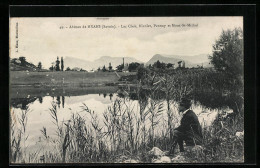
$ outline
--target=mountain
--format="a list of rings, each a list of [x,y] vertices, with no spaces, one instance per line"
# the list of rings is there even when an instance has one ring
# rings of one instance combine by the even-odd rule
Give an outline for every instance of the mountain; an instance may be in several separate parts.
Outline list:
[[[93,68],[88,68],[92,66],[92,62],[90,61],[88,61],[81,59],[70,57],[66,56],[68,57],[66,57],[63,59],[64,63],[64,69],[67,69],[65,68],[70,67],[70,69],[72,69],[76,67],[85,69],[86,70],[92,69]]]
[[[204,62],[209,62],[208,55],[209,54],[200,54],[198,55],[189,56],[173,55],[165,55],[165,56],[178,59],[181,59],[185,61],[188,61],[192,64],[200,64]]]
[[[159,60],[160,62],[169,63],[174,63],[176,68],[178,65],[177,61],[185,61],[185,66],[190,68],[193,67],[201,66],[203,64],[204,67],[208,67],[210,66],[207,54],[203,54],[191,56],[187,56],[173,55],[166,55],[156,54],[144,65],[148,66],[150,63],[151,65],[155,62]]]
[[[153,65],[153,63],[159,60],[160,62],[169,63],[174,63],[176,66],[178,61],[183,61],[182,59],[174,58],[163,56],[159,54],[157,54],[155,55],[145,64],[146,66],[150,64]]]
[[[64,63],[65,69],[68,67],[72,68],[77,67],[82,68],[86,70],[90,70],[93,69],[95,70],[100,67],[101,69],[105,64],[105,67],[108,67],[110,62],[114,70],[118,65],[119,65],[123,63],[123,58],[124,58],[124,63],[128,63],[135,62],[142,63],[142,62],[134,58],[128,57],[117,57],[105,56],[100,57],[100,58],[93,61],[89,61],[81,59],[70,57],[65,57],[64,59]]]

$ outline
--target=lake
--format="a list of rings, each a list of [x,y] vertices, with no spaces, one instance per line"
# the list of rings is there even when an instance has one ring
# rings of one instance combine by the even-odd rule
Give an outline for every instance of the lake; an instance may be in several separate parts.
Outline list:
[[[96,88],[74,89],[58,90],[48,90],[37,92],[34,89],[16,88],[11,89],[11,116],[16,126],[18,126],[19,117],[21,119],[22,112],[28,109],[27,119],[26,134],[28,138],[25,142],[25,146],[27,146],[27,151],[33,152],[39,150],[39,148],[48,148],[48,146],[44,146],[43,141],[43,135],[41,131],[45,126],[47,131],[47,135],[54,138],[57,136],[56,129],[56,125],[52,122],[54,121],[50,113],[50,110],[54,104],[57,108],[57,116],[60,124],[68,122],[72,114],[78,114],[88,121],[90,122],[91,119],[89,114],[85,111],[83,111],[83,103],[98,116],[99,124],[103,126],[104,117],[103,115],[105,111],[107,111],[108,107],[112,105],[115,100],[119,100],[124,101],[125,105],[133,107],[133,113],[138,113],[140,106],[138,100],[122,97],[122,92],[116,87],[98,87]],[[206,108],[198,103],[193,103],[192,108],[194,112],[198,115],[200,123],[204,127],[209,126],[216,117],[219,109]],[[159,120],[159,125],[163,124],[162,120],[166,121],[167,116],[166,101],[162,100],[160,101],[163,105],[163,114]],[[179,117],[176,102],[173,101],[171,108],[174,114]],[[231,111],[228,107],[220,109],[222,110]],[[149,108],[147,104],[147,108]]]

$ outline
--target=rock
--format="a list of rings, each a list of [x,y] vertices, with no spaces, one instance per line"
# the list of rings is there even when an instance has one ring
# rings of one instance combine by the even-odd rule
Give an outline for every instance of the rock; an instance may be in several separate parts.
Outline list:
[[[171,159],[169,157],[165,156],[161,157],[160,159],[156,159],[151,162],[153,163],[171,163]]]
[[[203,147],[199,145],[195,145],[192,149],[192,152],[199,152],[203,151],[204,148]]]
[[[242,138],[244,135],[244,131],[240,132],[236,132],[235,136],[239,138]]]
[[[162,156],[160,160],[163,162],[161,163],[171,163],[171,159],[169,157],[165,156],[163,156],[163,158]]]
[[[150,155],[157,156],[158,157],[166,155],[165,154],[165,152],[164,152],[157,147],[153,147],[148,153]]]
[[[182,163],[186,161],[186,159],[184,155],[185,154],[180,153],[180,154],[172,158],[171,161],[174,163]]]

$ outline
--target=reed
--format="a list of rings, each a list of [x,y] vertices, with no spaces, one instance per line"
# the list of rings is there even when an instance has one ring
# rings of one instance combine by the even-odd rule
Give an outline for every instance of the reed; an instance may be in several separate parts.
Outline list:
[[[27,152],[26,150],[28,146],[26,143],[27,140],[29,136],[29,134],[27,134],[27,127],[28,115],[30,111],[27,107],[24,111],[23,109],[19,115],[14,114],[16,113],[13,111],[15,110],[11,111],[11,123],[10,130],[11,134],[10,139],[11,143],[10,148],[10,154],[11,162],[18,163],[23,163],[27,162]]]

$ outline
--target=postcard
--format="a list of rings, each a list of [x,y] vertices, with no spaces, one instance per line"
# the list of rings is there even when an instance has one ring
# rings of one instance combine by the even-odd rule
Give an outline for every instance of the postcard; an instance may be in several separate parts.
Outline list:
[[[10,138],[9,142],[10,156],[10,164],[91,163],[203,163],[244,163],[244,67],[243,16],[176,17],[10,17],[10,63]]]

